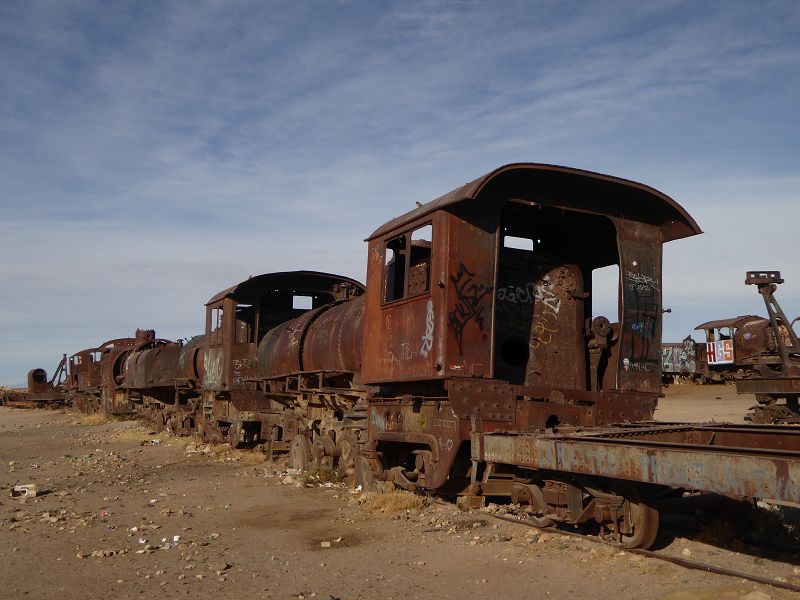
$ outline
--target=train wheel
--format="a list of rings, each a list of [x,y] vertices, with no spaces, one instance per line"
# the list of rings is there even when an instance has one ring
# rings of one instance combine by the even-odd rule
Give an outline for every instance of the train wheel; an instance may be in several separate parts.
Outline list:
[[[212,421],[204,419],[201,432],[203,443],[210,444],[214,443],[214,425]]]
[[[626,499],[623,507],[625,516],[623,520],[621,542],[624,548],[649,548],[654,543],[657,536],[659,524],[659,514],[656,509],[643,503],[635,495],[634,500]]]
[[[317,435],[312,448],[313,458],[313,466],[317,469],[324,467],[334,468],[335,459],[334,458],[336,445],[331,436],[327,434]]]
[[[311,449],[311,443],[307,436],[301,434],[294,437],[291,443],[289,455],[289,466],[294,469],[299,470],[307,470],[313,459]]]
[[[190,416],[185,416],[182,421],[181,427],[182,435],[187,435],[185,436],[192,435],[196,431],[194,419]]]
[[[755,397],[758,404],[765,405],[769,405],[774,404],[777,400],[777,398],[768,394],[755,394]]]
[[[365,457],[356,451],[351,453],[350,465],[346,469],[348,474],[345,481],[350,487],[359,488],[363,491],[368,492],[376,491],[378,486],[371,468],[369,460]]]
[[[551,518],[544,516],[547,506],[543,498],[543,493],[541,487],[537,485],[529,485],[530,495],[530,504],[525,507],[527,519],[530,523],[537,527],[549,527],[555,525],[555,520]]]
[[[336,445],[338,457],[338,467],[348,475],[348,470],[352,468],[352,459],[355,448],[355,440],[352,436],[352,434],[344,433],[339,439]]]
[[[155,433],[160,433],[164,430],[165,426],[165,421],[163,413],[159,410],[154,410],[152,417],[152,422],[151,427]]]
[[[231,424],[228,430],[226,437],[226,441],[230,444],[232,448],[238,448],[243,446],[242,437],[242,429],[240,421],[238,419]]]

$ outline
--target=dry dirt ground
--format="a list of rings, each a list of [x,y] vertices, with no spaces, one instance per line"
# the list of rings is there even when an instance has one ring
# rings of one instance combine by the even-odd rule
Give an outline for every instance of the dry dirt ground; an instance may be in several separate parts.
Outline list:
[[[450,503],[395,492],[381,496],[366,495],[331,483],[308,482],[301,474],[287,474],[281,461],[263,463],[260,454],[202,447],[187,439],[153,435],[133,422],[93,424],[73,413],[0,409],[0,598],[117,598],[358,599],[496,598],[737,599],[793,598],[790,592],[731,578],[690,570],[604,545],[537,531],[494,519],[490,510],[460,512]],[[800,584],[800,555],[770,556],[730,539],[724,547],[687,539],[668,527],[658,542],[662,551]],[[730,387],[670,386],[657,416],[663,420],[741,418],[750,402],[736,398]],[[14,485],[36,483],[43,495],[20,500],[9,495]]]

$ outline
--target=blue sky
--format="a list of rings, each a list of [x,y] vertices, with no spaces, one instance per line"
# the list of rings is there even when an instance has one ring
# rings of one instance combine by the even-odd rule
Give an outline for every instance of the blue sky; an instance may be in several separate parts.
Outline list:
[[[6,0],[0,4],[0,258],[0,384],[17,385],[34,365],[52,369],[60,356],[148,326],[167,338],[189,337],[203,328],[203,303],[217,291],[255,273],[302,268],[338,272],[364,280],[366,252],[362,239],[386,221],[507,162],[528,161],[564,164],[642,181],[672,196],[696,218],[706,234],[669,245],[665,253],[665,339],[677,341],[706,319],[764,310],[754,289],[743,286],[745,269],[780,269],[787,280],[779,297],[790,315],[800,314],[800,262],[794,249],[800,206],[800,118],[800,5],[796,2],[232,2],[50,2]]]

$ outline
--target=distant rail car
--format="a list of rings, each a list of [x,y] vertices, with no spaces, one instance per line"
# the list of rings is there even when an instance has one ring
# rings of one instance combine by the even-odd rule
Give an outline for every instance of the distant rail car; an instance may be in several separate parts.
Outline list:
[[[678,203],[656,189],[628,180],[567,167],[524,163],[503,166],[381,226],[367,238],[367,285],[339,275],[309,271],[270,273],[248,279],[213,296],[205,305],[206,331],[185,344],[148,336],[96,348],[81,365],[90,367],[70,392],[84,404],[107,410],[134,410],[154,427],[234,445],[265,444],[269,450],[287,449],[293,468],[334,467],[344,472],[349,482],[371,490],[381,480],[409,490],[428,489],[477,505],[487,497],[504,497],[519,505],[535,525],[596,521],[627,547],[647,547],[655,541],[661,512],[687,496],[706,493],[741,499],[761,498],[800,503],[800,437],[783,427],[652,423],[664,372],[691,372],[691,337],[665,354],[662,344],[662,244],[701,233],[698,225]],[[617,268],[616,307],[609,315],[597,314],[598,271],[607,267]],[[795,339],[792,346],[777,343],[788,369],[779,383],[794,386],[793,359],[800,351]],[[762,374],[773,366],[766,359],[753,365]],[[786,320],[771,313],[773,324]]]
[[[746,285],[755,285],[764,301],[769,318],[764,320],[767,332],[759,338],[763,354],[769,353],[769,359],[754,364],[752,370],[736,382],[737,392],[741,394],[754,393],[757,403],[750,418],[754,423],[800,423],[800,342],[793,326],[796,319],[789,321],[774,295],[779,285],[784,282],[779,271],[748,271],[745,280]]]
[[[64,406],[67,400],[63,384],[66,377],[66,356],[64,356],[49,380],[46,371],[41,368],[36,368],[29,371],[27,377],[27,389],[6,389],[0,390],[0,405],[19,408],[36,408]]]
[[[769,320],[756,315],[747,315],[712,321],[698,325],[696,329],[704,332],[705,341],[697,345],[697,357],[698,373],[707,381],[720,382],[737,380],[756,372],[757,367],[765,365],[780,365],[780,357],[777,352],[778,346]],[[786,332],[782,330],[782,336],[786,337]]]
[[[135,337],[111,339],[95,348],[85,349],[70,356],[68,364],[68,376],[64,386],[70,403],[83,412],[92,412],[100,410],[108,414],[128,414],[133,408],[126,404],[116,404],[116,390],[125,355],[138,344],[149,342],[155,338],[155,332],[151,330],[137,330]]]
[[[697,375],[697,344],[691,336],[687,336],[681,343],[662,343],[661,347],[662,353],[662,380],[664,384],[672,383],[677,380],[684,380],[689,381],[694,380]]]

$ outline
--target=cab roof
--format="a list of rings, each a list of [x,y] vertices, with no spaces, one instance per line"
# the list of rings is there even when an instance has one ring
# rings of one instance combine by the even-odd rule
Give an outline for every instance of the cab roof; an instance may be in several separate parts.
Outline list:
[[[702,233],[698,225],[685,209],[670,197],[655,189],[640,183],[589,171],[562,166],[534,163],[516,163],[502,166],[438,198],[386,223],[368,237],[367,241],[386,235],[434,212],[468,200],[485,200],[489,205],[511,199],[520,199],[548,205],[602,214],[655,225],[660,228],[665,242]]]
[[[745,321],[760,320],[764,318],[756,315],[744,315],[725,319],[713,320],[699,325],[695,327],[695,330],[701,330],[716,329],[726,327],[740,327]]]
[[[344,283],[354,285],[362,294],[365,290],[364,285],[355,280],[339,275],[321,272],[300,270],[296,271],[269,273],[251,277],[214,295],[205,305],[209,305],[217,302],[225,298],[234,298],[237,302],[250,303],[255,301],[264,293],[270,291],[290,292],[294,294],[310,296],[323,293],[331,293],[334,285]]]

